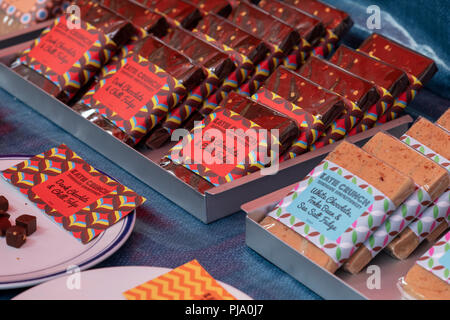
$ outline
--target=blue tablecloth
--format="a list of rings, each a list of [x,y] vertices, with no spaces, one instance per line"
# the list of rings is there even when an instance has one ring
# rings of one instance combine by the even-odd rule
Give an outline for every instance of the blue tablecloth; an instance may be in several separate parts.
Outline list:
[[[245,245],[245,236],[244,213],[240,212],[209,225],[205,225],[195,218],[87,146],[4,91],[0,89],[0,154],[37,154],[62,143],[66,144],[95,167],[107,173],[149,199],[147,203],[137,210],[137,221],[133,234],[121,249],[111,257],[96,267],[139,265],[167,267],[176,267],[195,258],[217,279],[236,287],[256,299],[320,299],[320,297],[254,252]],[[409,109],[415,115],[425,115],[435,120],[449,106],[450,102],[426,89],[421,92]],[[366,14],[364,5],[355,5],[353,1],[342,0],[330,2],[349,12],[357,23],[345,40],[351,47],[356,45],[368,34],[364,27]],[[444,81],[435,80],[427,88],[448,96],[448,92],[442,91],[449,86],[448,69],[443,66],[436,77]],[[437,35],[441,32],[423,19],[430,17],[428,12],[420,22],[401,20],[414,27],[408,28],[415,32],[422,26],[424,35],[430,34]],[[448,43],[446,47],[442,46],[442,41],[429,43],[442,60],[448,61]],[[9,299],[24,290],[24,289],[0,291],[0,299]],[[439,11],[436,6],[438,11],[433,22],[448,19],[447,11]],[[397,26],[386,24],[381,33],[395,34]],[[379,2],[384,10],[387,6],[386,1],[363,1],[370,4]],[[388,1],[393,5],[400,3],[407,3],[412,5],[412,1]],[[447,37],[448,42],[448,23],[441,25]],[[405,13],[399,13],[400,17],[405,17]]]

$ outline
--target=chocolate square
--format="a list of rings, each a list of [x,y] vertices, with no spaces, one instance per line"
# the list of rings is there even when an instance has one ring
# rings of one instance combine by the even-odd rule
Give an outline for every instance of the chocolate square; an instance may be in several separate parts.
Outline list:
[[[0,196],[0,213],[5,213],[9,208],[9,203],[5,196]]]
[[[26,235],[29,236],[35,232],[37,228],[37,224],[36,217],[31,215],[24,214],[16,218],[16,225],[24,228],[26,232]]]
[[[6,231],[11,227],[11,224],[8,218],[9,217],[0,217],[0,236],[2,237],[6,235]]]
[[[6,241],[7,245],[16,248],[20,248],[26,241],[26,230],[23,228],[19,226],[14,226],[9,228],[6,232]]]

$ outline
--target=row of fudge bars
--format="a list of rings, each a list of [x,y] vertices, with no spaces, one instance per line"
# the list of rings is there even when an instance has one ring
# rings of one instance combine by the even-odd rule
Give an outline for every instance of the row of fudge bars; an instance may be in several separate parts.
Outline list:
[[[369,185],[378,190],[394,204],[383,215],[369,210],[359,218],[336,241],[320,238],[323,234],[311,227],[305,227],[307,222],[295,217],[294,209],[289,205],[297,198],[301,196],[302,188],[311,176],[298,183],[293,189],[260,223],[267,230],[296,250],[333,274],[341,267],[354,275],[364,269],[383,249],[393,257],[402,260],[407,259],[425,239],[433,244],[449,228],[450,218],[450,160],[450,110],[447,110],[435,124],[423,118],[419,118],[407,132],[399,139],[382,132],[376,134],[361,149],[343,140],[325,159],[331,171],[332,167],[345,170],[363,180],[368,185],[359,187],[365,188]],[[401,286],[410,297],[425,299],[450,299],[450,233],[446,233],[423,257],[421,257],[401,282]]]
[[[279,129],[280,160],[287,160],[398,117],[420,88],[437,70],[433,61],[378,34],[373,34],[356,50],[341,45],[329,60],[322,59],[333,51],[337,42],[352,26],[352,21],[346,13],[314,0],[256,1],[197,0],[188,2],[183,0],[102,0],[96,1],[76,0],[82,14],[78,28],[68,28],[77,19],[61,17],[11,65],[13,70],[70,106],[84,117],[126,143],[139,149],[145,147],[156,149],[165,144],[178,127],[192,129],[197,121],[204,121],[211,126],[222,128],[217,123],[225,118],[246,128]],[[252,166],[215,170],[204,165],[188,166],[167,156],[162,159],[161,165],[201,192],[245,175],[262,167]],[[169,154],[180,148],[177,144]]]

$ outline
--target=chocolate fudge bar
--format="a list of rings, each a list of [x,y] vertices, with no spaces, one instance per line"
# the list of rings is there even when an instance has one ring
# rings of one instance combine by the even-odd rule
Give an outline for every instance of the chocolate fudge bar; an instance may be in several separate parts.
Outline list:
[[[331,30],[339,39],[350,29],[353,24],[351,17],[347,13],[337,9],[329,5],[316,0],[282,0],[285,2],[320,19],[326,28]]]
[[[95,123],[119,139],[131,145],[135,145],[146,134],[160,122],[175,105],[193,89],[199,85],[206,77],[206,71],[184,55],[169,47],[159,39],[150,35],[134,45],[132,51],[120,61],[106,66],[102,72],[102,78],[84,96],[81,101],[75,104],[73,109],[89,120]]]
[[[252,2],[271,15],[278,18],[295,29],[299,33],[301,37],[309,42],[314,47],[322,37],[325,36],[325,29],[321,21],[313,16],[301,11],[296,8],[277,0],[253,0]]]
[[[449,170],[450,163],[448,160],[450,157],[450,134],[444,129],[423,118],[420,118],[400,139],[413,148]],[[428,209],[424,212],[394,239],[386,248],[387,252],[399,259],[406,259],[419,245],[439,224],[444,222],[449,209],[444,207],[440,211],[439,207],[433,206],[433,208]],[[449,190],[436,201],[444,203],[449,201]]]
[[[129,20],[136,28],[141,29],[158,37],[162,37],[168,32],[169,25],[165,18],[161,15],[142,5],[137,3],[130,0],[100,0],[99,2],[104,6],[121,15]]]
[[[192,4],[182,0],[134,0],[137,2],[157,12],[163,14],[167,18],[173,22],[180,25],[185,28],[189,30],[193,29],[197,24],[201,20],[202,16],[201,12]]]
[[[431,59],[400,44],[386,37],[376,33],[374,33],[361,44],[358,50],[380,59],[401,69],[417,78],[423,85],[431,79],[433,75],[437,72],[437,68],[435,62]]]
[[[137,32],[134,26],[125,18],[117,14],[97,3],[80,0],[75,2],[81,9],[80,28],[68,29],[65,16],[56,20],[51,29],[46,29],[30,48],[25,51],[11,66],[13,70],[45,91],[66,103],[71,99],[110,58],[113,54]],[[70,54],[59,48],[70,47],[72,50]],[[86,22],[96,28],[87,30]],[[95,63],[89,60],[89,56],[94,57]],[[82,41],[74,40],[75,39],[82,39]]]
[[[288,238],[288,243],[295,243],[294,248],[320,266],[333,273],[350,257],[352,253],[366,238],[372,231],[368,228],[362,228],[363,232],[352,230],[351,226],[333,237],[341,241],[332,240],[332,235],[326,236],[314,228],[305,226],[315,222],[302,221],[291,206],[294,201],[303,201],[303,192],[307,191],[311,176],[307,176],[277,205],[271,213],[260,222],[265,229],[284,240]],[[380,160],[350,143],[343,141],[325,159],[314,171],[323,171],[315,180],[321,177],[335,186],[343,186],[348,179],[363,179],[357,183],[358,189],[353,190],[352,195],[361,194],[351,199],[362,199],[368,183],[382,195],[380,199],[390,199],[392,208],[399,206],[414,190],[414,184],[412,180]],[[375,228],[381,224],[385,216],[390,214],[390,208],[384,208],[385,214],[373,218],[371,227]],[[367,217],[363,213],[358,214],[357,221],[347,221],[362,226],[367,223]],[[328,196],[328,190],[324,191],[319,187],[323,194],[317,194],[321,199],[316,199],[316,203],[320,203],[322,198]],[[341,180],[331,179],[333,171],[339,176],[339,169],[342,173]],[[369,203],[379,206],[376,196]],[[293,231],[286,234],[287,230],[279,224],[284,224]],[[318,218],[325,212],[319,209]],[[360,205],[360,210],[366,210],[366,202],[362,208]],[[336,248],[344,243],[340,250]],[[344,187],[338,190],[349,190]],[[334,212],[335,209],[328,209]],[[298,204],[297,208],[302,204]]]
[[[379,116],[381,116],[392,106],[393,98],[396,98],[408,88],[409,84],[409,80],[405,72],[400,69],[369,56],[359,51],[356,51],[348,47],[341,45],[329,60],[332,63],[358,76],[371,82],[380,87],[378,91],[380,92],[382,97],[376,105],[374,105],[365,113],[361,122],[350,131],[349,135],[356,134],[374,126]]]
[[[363,149],[398,170],[412,179],[418,188],[408,199],[406,203],[402,204],[375,232],[352,256],[344,266],[344,269],[354,274],[360,272],[393,238],[407,227],[409,223],[423,212],[432,201],[438,197],[446,190],[450,183],[450,179],[447,170],[436,163],[399,140],[387,134],[380,132],[370,139],[363,147]]]
[[[232,10],[232,5],[226,0],[190,0],[187,2],[189,2],[195,5],[201,9],[201,11],[204,11],[208,13],[214,13],[225,18],[228,17]]]
[[[250,128],[272,130],[279,129],[279,152],[282,153],[292,142],[299,133],[295,122],[276,111],[253,101],[236,93],[232,92],[223,103],[223,108],[219,108],[205,119],[201,126],[192,131],[202,129],[202,136],[207,135],[210,128],[216,129],[225,134],[225,128],[241,129],[245,132]],[[226,163],[215,165],[210,165],[204,162],[198,163],[185,164],[179,159],[182,155],[179,151],[183,149],[185,142],[181,141],[161,160],[161,166],[172,173],[195,189],[202,193],[211,188],[246,175],[250,172],[263,168],[264,166],[251,161],[248,156],[261,141],[257,139],[247,143],[236,135],[238,146],[234,145],[233,150],[226,148],[217,154],[231,156],[234,160],[233,164]],[[187,147],[191,147],[195,140],[191,134]],[[244,153],[238,147],[245,149],[245,159],[237,155]],[[207,146],[202,144],[200,149],[204,150]],[[204,141],[210,140],[203,137]]]
[[[379,101],[380,96],[375,85],[323,59],[311,55],[306,64],[299,69],[297,73],[321,86],[338,94],[349,101],[349,109],[321,136],[312,148],[316,149],[343,138],[350,129],[363,117],[363,113]]]

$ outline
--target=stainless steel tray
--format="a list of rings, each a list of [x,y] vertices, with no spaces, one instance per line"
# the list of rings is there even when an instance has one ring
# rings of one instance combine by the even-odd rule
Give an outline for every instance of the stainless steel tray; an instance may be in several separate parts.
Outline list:
[[[252,201],[243,205],[242,209],[247,213],[246,222],[246,244],[269,261],[324,298],[336,300],[364,299],[379,300],[395,300],[402,299],[402,295],[397,286],[398,280],[405,275],[419,257],[433,245],[426,241],[407,259],[403,261],[397,260],[382,252],[373,259],[369,266],[379,266],[380,284],[379,288],[371,288],[366,284],[372,280],[368,278],[374,276],[373,271],[368,272],[367,267],[355,276],[342,270],[333,274],[319,266],[260,226],[259,223],[293,187],[294,184]]]
[[[19,76],[5,65],[0,64],[0,88],[2,88],[88,145],[166,197],[180,206],[205,223],[209,223],[226,216],[239,211],[242,204],[296,182],[323,159],[336,146],[333,145],[311,152],[280,164],[280,169],[276,175],[265,176],[257,172],[209,190],[203,195],[159,166],[158,161],[169,149],[170,145],[154,151],[136,150],[121,142],[97,126],[86,120],[67,106],[44,92],[38,87]],[[412,121],[411,116],[405,116],[388,123],[349,138],[352,142],[363,143],[381,129],[396,135],[403,133]]]

